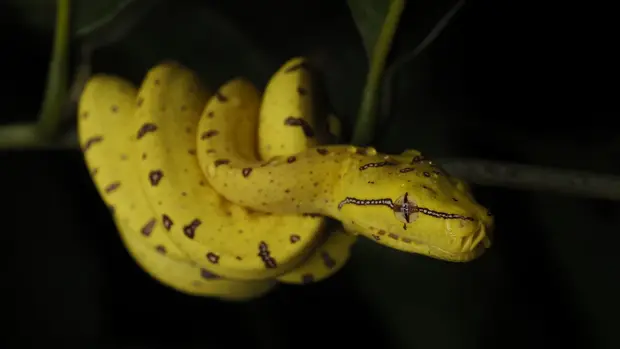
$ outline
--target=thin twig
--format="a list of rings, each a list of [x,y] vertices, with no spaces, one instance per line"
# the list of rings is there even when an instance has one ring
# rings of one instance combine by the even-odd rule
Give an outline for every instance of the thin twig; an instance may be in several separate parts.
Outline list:
[[[552,168],[530,165],[471,159],[437,159],[436,161],[452,175],[478,185],[509,188],[532,191],[549,191],[583,197],[620,201],[620,176],[597,174],[591,172]]]

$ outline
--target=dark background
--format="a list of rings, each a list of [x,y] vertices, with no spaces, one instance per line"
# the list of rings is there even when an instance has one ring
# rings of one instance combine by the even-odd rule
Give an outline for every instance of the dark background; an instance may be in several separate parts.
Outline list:
[[[187,296],[162,286],[141,271],[126,252],[76,150],[15,150],[0,152],[0,182],[3,201],[0,245],[2,249],[0,312],[4,319],[0,347],[45,347],[57,342],[88,347],[143,348],[299,348],[374,346],[384,348],[516,348],[556,346],[566,348],[619,348],[618,324],[620,286],[618,282],[619,204],[556,194],[476,187],[476,196],[497,215],[496,245],[482,258],[467,264],[451,264],[389,250],[364,239],[356,244],[351,261],[336,276],[312,286],[282,286],[260,300],[238,305]],[[476,1],[468,3],[446,30],[419,58],[405,66],[397,76],[390,118],[379,131],[375,145],[384,152],[398,152],[410,146],[434,157],[473,157],[620,174],[617,93],[616,16],[610,3],[529,3],[513,1]],[[139,82],[149,67],[164,59],[174,58],[199,71],[214,87],[235,75],[245,75],[262,87],[279,65],[292,56],[302,54],[320,58],[331,105],[351,131],[367,69],[364,47],[344,1],[230,1],[178,1],[158,6],[122,41],[95,52],[93,71],[120,74]],[[39,110],[53,33],[34,29],[18,19],[10,5],[0,3],[0,35],[3,91],[0,95],[3,122],[34,120]],[[391,60],[413,49],[454,1],[411,1],[402,17]]]

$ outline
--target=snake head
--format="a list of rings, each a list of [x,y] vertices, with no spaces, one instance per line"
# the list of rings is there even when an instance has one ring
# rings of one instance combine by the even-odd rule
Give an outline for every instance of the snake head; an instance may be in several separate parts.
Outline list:
[[[444,260],[458,262],[470,261],[480,256],[491,244],[491,236],[494,225],[494,219],[486,208],[476,202],[465,183],[448,175],[444,170],[426,160],[407,162],[386,161],[383,159],[370,162],[366,159],[365,163],[347,172],[342,186],[337,189],[337,196],[340,200],[337,204],[337,217],[349,232],[360,234],[373,239],[380,244],[407,252],[417,253]]]

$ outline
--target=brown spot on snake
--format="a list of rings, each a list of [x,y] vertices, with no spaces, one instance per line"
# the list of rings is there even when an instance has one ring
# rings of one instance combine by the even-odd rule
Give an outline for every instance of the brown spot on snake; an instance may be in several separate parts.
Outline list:
[[[288,116],[284,121],[284,125],[291,126],[297,126],[301,127],[303,132],[306,137],[310,138],[314,137],[314,131],[310,124],[305,120],[304,119],[291,116]]]
[[[85,144],[83,146],[82,151],[85,152],[89,149],[95,144],[99,143],[103,141],[103,137],[101,136],[94,136],[86,140]]]
[[[201,225],[202,223],[199,219],[195,219],[189,224],[184,226],[183,229],[184,234],[189,238],[192,239],[196,236],[195,235],[197,227]]]
[[[157,245],[155,248],[156,251],[161,254],[166,254],[167,251],[166,250],[165,246],[161,245]]]
[[[152,186],[157,186],[160,181],[163,177],[163,172],[160,170],[153,170],[149,172],[149,180]]]
[[[387,166],[394,166],[397,164],[396,163],[388,161],[383,161],[381,162],[369,163],[359,167],[360,172],[369,168],[375,168]]]
[[[290,242],[294,244],[295,243],[299,241],[300,241],[301,237],[299,235],[293,234],[290,237]]]
[[[253,169],[251,168],[244,168],[243,167],[242,172],[243,177],[248,177],[251,173]]]
[[[398,171],[402,173],[406,173],[410,172],[415,171],[415,168],[411,168],[407,167],[409,168],[403,168]]]
[[[296,161],[296,157],[295,156],[291,156],[287,158],[287,163],[292,163]]]
[[[201,268],[200,273],[202,278],[210,280],[213,279],[217,279],[221,278],[217,275],[203,268]]]
[[[203,140],[207,139],[219,134],[220,133],[216,130],[209,130],[202,133],[200,139]]]
[[[424,156],[421,155],[413,157],[411,164],[422,163],[420,162],[426,161],[426,158]]]
[[[329,255],[330,254],[322,250],[321,255],[321,257],[325,266],[330,269],[331,269],[336,266],[336,261]]]
[[[321,155],[326,155],[330,152],[326,149],[322,148],[317,148],[316,151]]]
[[[206,254],[206,258],[212,263],[214,264],[218,264],[219,260],[220,257],[216,254],[212,252],[210,252]]]
[[[227,97],[220,92],[221,91],[216,91],[215,95],[218,101],[221,102],[226,102],[228,101],[228,97]]]
[[[313,282],[314,281],[314,277],[313,275],[308,273],[309,274],[303,274],[301,280],[303,284],[308,284]]]
[[[150,236],[153,230],[156,223],[156,219],[152,218],[141,228],[141,231],[142,235],[146,236]]]
[[[259,244],[259,251],[258,255],[261,259],[265,265],[266,268],[276,268],[277,266],[276,260],[270,255],[269,247],[267,243],[263,241],[262,240]]]
[[[217,167],[221,165],[229,164],[230,162],[230,160],[226,159],[217,159],[219,160],[215,160],[214,163],[215,167]]]
[[[117,181],[112,183],[111,183],[105,187],[104,191],[107,193],[110,193],[114,191],[119,187],[120,187],[121,183]]]
[[[139,129],[137,133],[137,138],[138,140],[145,136],[148,133],[155,132],[158,128],[156,124],[152,123],[144,123]]]
[[[162,223],[164,227],[169,232],[174,223],[173,222],[169,216],[165,214],[163,214],[162,217]]]

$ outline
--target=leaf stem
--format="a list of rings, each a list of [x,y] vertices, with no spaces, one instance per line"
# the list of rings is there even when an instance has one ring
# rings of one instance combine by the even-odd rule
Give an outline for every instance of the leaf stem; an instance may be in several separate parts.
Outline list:
[[[379,97],[379,90],[387,56],[390,50],[393,38],[399,23],[400,16],[405,6],[405,0],[393,0],[391,3],[379,36],[373,50],[370,62],[370,67],[363,92],[362,98],[352,139],[352,143],[358,145],[366,145],[372,142],[377,118],[377,108]]]
[[[3,125],[0,129],[0,149],[21,148],[31,148],[37,146],[40,142],[39,136],[37,130],[37,125],[34,123],[26,123],[18,124]]]
[[[37,131],[42,142],[47,142],[56,135],[60,122],[64,103],[68,94],[68,64],[70,33],[69,29],[70,25],[70,12],[71,0],[56,0],[57,6],[55,32],[53,45],[52,56],[49,68],[46,87],[45,94],[39,119],[37,126]]]
[[[530,191],[546,191],[581,197],[620,201],[620,176],[582,171],[522,164],[473,159],[444,158],[435,160],[451,174],[470,182],[483,186],[499,187]]]

